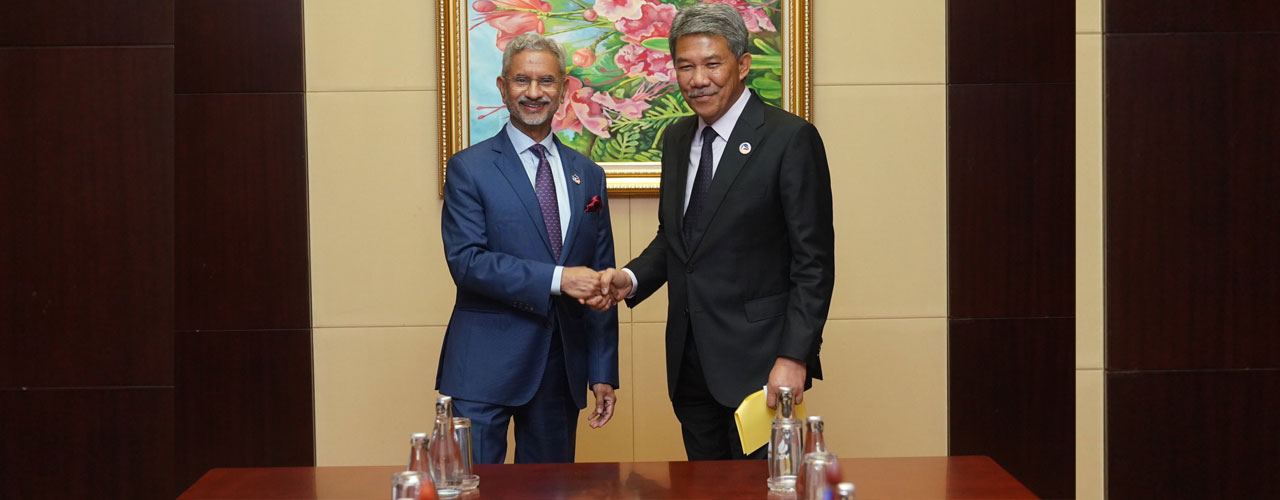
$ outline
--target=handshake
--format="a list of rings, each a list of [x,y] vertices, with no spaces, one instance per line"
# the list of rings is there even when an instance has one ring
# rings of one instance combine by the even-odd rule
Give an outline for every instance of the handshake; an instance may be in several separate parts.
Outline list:
[[[560,289],[562,293],[577,299],[580,303],[602,312],[611,308],[631,294],[632,290],[632,283],[628,274],[612,267],[601,271],[596,271],[584,266],[564,268],[561,277]]]

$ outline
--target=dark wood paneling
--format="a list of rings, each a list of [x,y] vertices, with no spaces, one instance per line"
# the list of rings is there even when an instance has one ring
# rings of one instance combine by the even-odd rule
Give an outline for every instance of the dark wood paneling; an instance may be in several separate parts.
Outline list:
[[[1280,267],[1274,262],[1280,253],[1280,151],[1280,96],[1275,87],[1280,78],[1280,35],[1181,35],[1171,36],[1109,35],[1106,44],[1106,166],[1107,366],[1110,370],[1280,367]]]
[[[1273,0],[1236,0],[1215,2],[1199,0],[1105,0],[1105,13],[1106,31],[1110,33],[1225,32],[1280,31],[1280,3]]]
[[[948,82],[954,84],[989,83],[1069,83],[1074,81],[1074,56],[1075,2],[1071,0],[948,0],[947,5],[947,66]]]
[[[0,427],[4,434],[0,447],[3,451],[0,468],[0,498],[13,499],[76,498],[162,499],[173,497],[170,487],[173,459],[173,388],[133,388],[125,389],[32,390],[0,390]]]
[[[176,119],[177,135],[176,214],[177,329],[182,330],[257,329],[297,329],[310,327],[306,165],[303,96],[299,94],[178,95]]]
[[[175,494],[185,489],[208,470],[217,467],[314,466],[314,427],[311,340],[311,330],[288,331],[216,332],[177,333],[176,425],[177,479]]]
[[[1074,319],[953,320],[949,321],[949,435],[951,455],[987,455],[994,459],[1036,494],[1044,498],[1071,498],[1074,494]]]
[[[1250,371],[1218,371],[1123,373],[1108,372],[1107,377],[1107,482],[1109,498],[1280,498],[1280,425],[1280,397],[1280,370],[1254,370]]]
[[[174,0],[10,0],[0,3],[0,46],[102,45],[173,44]]]
[[[303,90],[303,20],[301,0],[185,0],[178,4],[176,15],[177,89],[179,93],[205,92],[298,92]]]
[[[1072,316],[1074,312],[1074,90],[1072,85],[982,85],[949,87],[948,182],[949,315],[953,318]]]
[[[173,269],[173,128],[172,48],[106,48],[102,49],[0,49],[0,166],[0,314],[5,344],[0,350],[0,386],[172,385]]]

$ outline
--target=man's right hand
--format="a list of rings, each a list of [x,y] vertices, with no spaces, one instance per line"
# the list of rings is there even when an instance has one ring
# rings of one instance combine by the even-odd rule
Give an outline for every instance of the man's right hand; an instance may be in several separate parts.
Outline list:
[[[601,294],[598,277],[599,273],[585,266],[565,267],[562,272],[560,286],[562,293],[570,296],[584,303],[588,300]]]
[[[627,273],[617,269],[609,268],[599,273],[599,287],[602,292],[612,297],[615,302],[621,302],[627,298],[632,292],[632,281]]]

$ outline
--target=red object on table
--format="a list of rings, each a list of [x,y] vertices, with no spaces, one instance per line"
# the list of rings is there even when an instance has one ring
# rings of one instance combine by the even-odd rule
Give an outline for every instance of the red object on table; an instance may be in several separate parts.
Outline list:
[[[767,470],[765,461],[715,461],[711,462],[665,462],[475,465],[475,472],[481,477],[480,488],[462,496],[469,499],[655,499],[780,499],[785,497],[769,493],[765,483]],[[858,499],[944,499],[948,498],[1031,499],[1037,498],[989,457],[872,458],[839,459],[843,480],[855,483]],[[389,499],[391,474],[403,468],[390,466],[364,467],[314,467],[234,469],[213,469],[183,494],[179,500],[330,499]]]

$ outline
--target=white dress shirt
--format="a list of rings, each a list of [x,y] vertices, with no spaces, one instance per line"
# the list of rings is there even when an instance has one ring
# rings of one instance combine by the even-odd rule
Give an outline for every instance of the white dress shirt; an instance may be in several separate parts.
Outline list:
[[[547,150],[547,159],[549,163],[556,190],[561,232],[561,243],[563,244],[571,216],[568,190],[564,173],[557,148],[553,140],[552,134],[548,134],[541,142],[536,142],[514,126],[509,122],[506,126],[506,132],[523,165],[531,185],[536,188],[536,178],[539,161],[537,156],[530,148],[536,144],[542,144]],[[563,266],[557,265],[554,270],[550,289],[552,295],[561,295],[560,289]]]
[[[738,98],[725,113],[715,123],[708,125],[699,116],[698,123],[690,148],[682,213],[687,210],[701,158],[703,130],[709,125],[716,133],[712,143],[713,161],[711,169],[713,178],[730,136],[752,94],[744,88]],[[626,268],[621,269],[630,277],[632,284],[630,299],[638,287],[638,282],[633,272]]]
[[[714,124],[708,125],[700,118],[690,148],[684,202],[682,213],[687,209],[701,158],[703,130],[709,125],[717,134],[712,143],[713,158],[712,169],[713,178],[730,136],[744,109],[750,97],[750,92],[744,89],[737,100],[731,106]]]

